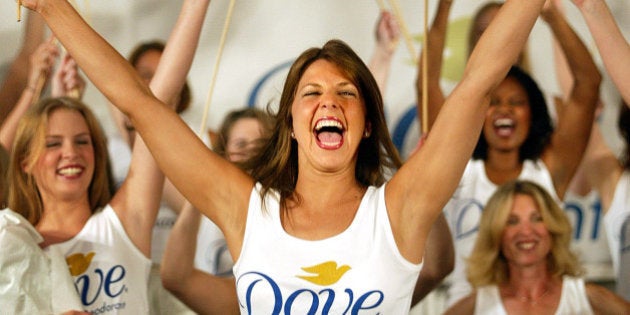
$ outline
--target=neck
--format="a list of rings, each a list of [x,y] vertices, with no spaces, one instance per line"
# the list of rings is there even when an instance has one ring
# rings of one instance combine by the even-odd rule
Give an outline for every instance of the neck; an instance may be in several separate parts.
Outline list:
[[[487,158],[484,163],[487,176],[493,183],[500,185],[517,178],[522,170],[522,163],[519,159],[518,151],[512,151],[506,152],[494,150],[489,150]]]
[[[43,247],[56,243],[68,240],[76,235],[83,227],[91,215],[91,212],[87,198],[72,200],[44,200],[44,210],[41,218],[36,227],[37,231],[44,237],[44,243]]]
[[[538,264],[538,265],[526,267],[516,267],[510,266],[509,276],[509,280],[504,286],[504,293],[508,296],[514,297],[524,302],[534,303],[543,297],[549,294],[554,284],[554,279],[549,273],[545,264]]]

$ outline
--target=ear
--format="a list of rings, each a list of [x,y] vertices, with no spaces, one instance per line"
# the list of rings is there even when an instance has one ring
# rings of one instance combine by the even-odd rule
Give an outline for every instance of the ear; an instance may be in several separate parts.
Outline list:
[[[28,164],[30,164],[25,160],[23,160],[20,165],[21,165],[22,171],[25,173],[30,174],[31,170],[31,169]]]
[[[371,134],[371,122],[368,121],[366,124],[363,135],[363,138],[369,138]]]

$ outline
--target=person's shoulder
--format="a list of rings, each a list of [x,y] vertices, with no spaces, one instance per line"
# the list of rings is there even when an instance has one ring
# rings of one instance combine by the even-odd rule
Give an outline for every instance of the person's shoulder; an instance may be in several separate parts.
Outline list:
[[[474,292],[459,300],[444,312],[445,315],[458,314],[474,314],[476,299],[477,294],[478,293]]]

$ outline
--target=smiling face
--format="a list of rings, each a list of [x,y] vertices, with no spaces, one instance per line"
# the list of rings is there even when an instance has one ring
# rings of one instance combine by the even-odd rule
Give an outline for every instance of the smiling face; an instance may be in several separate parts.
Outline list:
[[[69,200],[77,198],[88,198],[88,189],[93,177],[95,165],[94,150],[89,129],[83,116],[75,110],[61,108],[53,111],[49,117],[45,141],[45,147],[31,171],[43,200],[50,198]]]
[[[366,131],[366,108],[358,89],[336,65],[323,59],[319,59],[311,64],[304,73],[299,82],[291,109],[293,121],[293,133],[298,145],[298,155],[300,165],[309,164],[323,171],[336,171],[350,166],[353,171],[356,161],[357,149]]]
[[[526,91],[516,79],[512,77],[508,77],[492,92],[490,105],[487,111],[483,129],[484,136],[488,144],[489,150],[498,150],[504,152],[518,150],[525,141],[529,133],[531,122],[531,113],[528,96]]]
[[[550,254],[552,243],[551,236],[544,222],[538,207],[531,196],[524,194],[515,194],[512,207],[502,234],[501,249],[503,255],[507,260],[509,266],[530,266],[538,264],[546,265],[546,257]]]

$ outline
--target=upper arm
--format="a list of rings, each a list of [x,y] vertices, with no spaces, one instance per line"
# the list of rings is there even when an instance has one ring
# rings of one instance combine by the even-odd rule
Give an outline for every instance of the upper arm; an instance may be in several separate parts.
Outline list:
[[[622,298],[611,291],[601,286],[593,284],[586,284],[586,293],[590,304],[596,314],[630,314],[630,302],[626,301]]]
[[[236,293],[235,279],[231,277],[224,278],[209,274],[199,270],[194,270],[192,275],[171,291],[176,296],[189,307],[194,311],[200,314],[240,314],[239,305]]]

